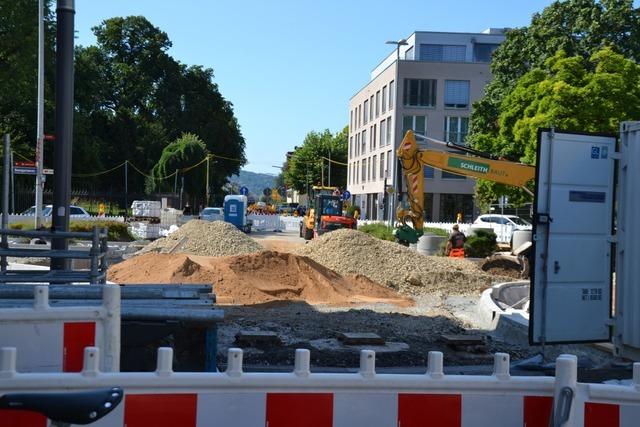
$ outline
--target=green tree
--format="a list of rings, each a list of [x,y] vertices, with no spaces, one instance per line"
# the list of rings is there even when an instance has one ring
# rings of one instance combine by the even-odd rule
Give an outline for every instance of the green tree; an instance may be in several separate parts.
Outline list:
[[[343,164],[347,162],[348,138],[348,127],[333,135],[328,129],[321,132],[312,131],[307,134],[301,146],[296,149],[287,163],[283,173],[285,184],[306,195],[307,186],[321,185],[323,174],[325,186],[329,184],[328,178],[329,152],[332,160],[331,173],[331,186],[346,188],[347,178],[347,167]]]
[[[533,69],[548,71],[553,62],[547,61],[561,50],[569,57],[577,56],[586,59],[606,46],[627,58],[640,60],[640,8],[634,8],[632,0],[568,0],[554,2],[540,13],[534,15],[529,26],[508,31],[506,40],[494,53],[491,65],[493,79],[485,89],[485,96],[473,105],[469,141],[475,148],[501,155],[516,162],[526,156],[523,146],[514,141],[511,147],[497,140],[498,135],[504,136],[501,127],[503,122],[501,118],[503,102],[514,90],[523,76]],[[479,181],[479,194],[483,202],[493,201],[501,194],[522,194],[500,185]],[[586,62],[587,69],[592,70],[596,63]],[[519,101],[512,99],[511,103]]]
[[[165,147],[159,160],[152,170],[151,175],[152,178],[147,178],[147,188],[152,191],[170,191],[173,187],[174,179],[172,175],[179,169],[179,177],[185,176],[185,191],[189,196],[194,197],[200,200],[204,200],[206,189],[206,167],[204,163],[194,167],[193,166],[199,163],[209,155],[208,151],[204,143],[196,134],[186,133],[179,138]]]
[[[490,140],[492,151],[507,157],[518,158],[527,164],[535,164],[536,158],[537,133],[539,128],[554,127],[560,130],[616,133],[620,122],[640,117],[640,65],[605,47],[587,59],[580,56],[567,56],[563,50],[547,60],[542,68],[537,68],[524,75],[501,103],[500,108],[498,136]],[[515,201],[523,201],[521,191],[482,181],[477,188],[482,199],[490,199],[499,193],[507,193]]]

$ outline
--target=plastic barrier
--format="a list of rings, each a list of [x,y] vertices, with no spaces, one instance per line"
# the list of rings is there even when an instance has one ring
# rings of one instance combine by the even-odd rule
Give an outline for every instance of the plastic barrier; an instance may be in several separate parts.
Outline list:
[[[277,231],[298,232],[302,218],[297,217],[263,214],[249,214],[247,219],[252,221],[252,229],[258,231]]]
[[[292,231],[299,232],[300,228],[300,224],[302,221],[302,217],[284,216],[280,216],[281,231]]]
[[[107,221],[124,222],[126,219],[122,216],[105,216],[101,217],[97,216],[83,217],[77,217],[71,216],[70,220],[74,222],[78,222],[82,221],[87,222],[103,221]],[[10,225],[16,223],[34,223],[34,215],[12,214],[8,214],[8,222]],[[45,217],[44,220],[45,224],[51,222],[51,217]],[[0,213],[0,221],[2,217]]]
[[[500,353],[495,355],[493,375],[487,376],[447,375],[443,373],[442,352],[429,352],[426,374],[376,374],[374,351],[361,351],[359,372],[351,374],[310,373],[309,350],[296,350],[293,373],[244,373],[242,365],[243,354],[240,349],[229,349],[226,373],[175,373],[172,369],[173,351],[167,347],[158,350],[156,371],[147,373],[100,373],[99,368],[99,349],[86,348],[81,373],[41,374],[16,373],[16,349],[4,348],[0,351],[0,393],[74,391],[115,386],[124,387],[126,401],[99,423],[100,427],[177,426],[260,426],[279,427],[302,426],[318,427],[463,426],[546,427],[553,412],[555,425],[568,427],[635,426],[640,409],[640,364],[634,364],[633,383],[629,386],[577,383],[577,357],[564,354],[557,359],[555,377],[512,377],[509,373],[509,355]],[[0,426],[17,425],[27,417],[31,417],[30,427],[46,426],[45,420],[33,414],[0,411]]]
[[[3,308],[0,312],[0,347],[16,347],[20,354],[18,369],[21,372],[79,372],[82,367],[84,347],[95,346],[102,349],[104,356],[100,367],[103,372],[115,372],[119,371],[120,353],[120,287],[116,285],[101,285],[103,290],[102,306],[75,306],[53,307],[49,306],[49,286],[34,286],[33,308]]]

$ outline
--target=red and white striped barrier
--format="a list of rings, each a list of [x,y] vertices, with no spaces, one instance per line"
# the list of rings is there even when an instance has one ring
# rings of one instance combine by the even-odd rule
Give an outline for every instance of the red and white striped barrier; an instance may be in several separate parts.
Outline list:
[[[493,376],[443,375],[442,352],[429,352],[427,372],[421,375],[376,374],[373,351],[362,351],[359,372],[352,374],[310,373],[309,350],[296,350],[294,371],[290,373],[244,373],[242,367],[242,350],[229,349],[227,370],[223,373],[175,373],[172,369],[173,351],[168,348],[159,349],[156,372],[145,373],[99,373],[99,352],[97,348],[85,348],[83,370],[78,373],[42,374],[16,372],[16,351],[5,347],[0,352],[0,393],[74,391],[116,386],[124,388],[125,400],[118,408],[94,425],[100,427],[212,427],[216,426],[321,427],[403,427],[424,426],[459,427],[512,426],[547,427],[552,411],[556,416],[554,425],[569,427],[629,427],[638,425],[640,406],[640,364],[634,365],[634,382],[629,386],[577,383],[577,359],[573,356],[562,356],[557,360],[555,377],[511,377],[509,373],[509,355],[496,353]],[[0,427],[11,426],[46,427],[48,422],[36,413],[0,411]],[[572,398],[564,404],[560,396],[568,390]]]
[[[116,285],[103,285],[103,297],[101,306],[50,307],[49,302],[49,286],[34,286],[33,308],[8,308],[0,310],[0,347],[15,347],[20,355],[17,369],[21,372],[79,372],[82,368],[84,347],[99,347],[104,355],[100,368],[103,372],[115,372],[119,370],[120,348],[120,288]]]

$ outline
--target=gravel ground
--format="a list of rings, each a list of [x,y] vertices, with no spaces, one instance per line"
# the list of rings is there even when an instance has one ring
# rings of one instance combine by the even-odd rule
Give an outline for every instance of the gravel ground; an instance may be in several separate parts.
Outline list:
[[[205,256],[227,256],[253,253],[264,249],[261,245],[230,224],[222,221],[213,221],[191,220],[174,232],[165,238],[161,238],[144,247],[138,254],[150,252],[171,253],[182,253]]]
[[[507,277],[492,275],[481,271],[476,263],[466,260],[422,255],[396,243],[381,240],[355,230],[343,229],[328,233],[297,250],[296,254],[306,256],[342,274],[361,274],[376,282],[384,284],[405,294],[414,296],[426,293],[465,294],[476,294],[496,282],[513,280]]]

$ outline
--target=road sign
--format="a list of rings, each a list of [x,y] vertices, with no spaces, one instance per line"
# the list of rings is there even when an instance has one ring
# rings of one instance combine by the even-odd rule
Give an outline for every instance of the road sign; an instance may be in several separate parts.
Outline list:
[[[43,168],[43,174],[48,175],[53,175],[54,173],[54,169],[51,169]]]
[[[240,189],[240,194],[246,196],[250,195],[249,194],[249,190],[246,186],[242,186]]]
[[[269,197],[271,194],[272,190],[270,188],[266,188],[263,190],[263,194],[265,197]]]
[[[286,187],[282,186],[284,187],[280,187],[278,190],[281,197],[286,197],[286,191],[287,191]]]
[[[35,175],[36,173],[36,168],[34,167],[25,167],[17,166],[15,167],[14,168],[14,174],[31,175]]]
[[[14,164],[15,167],[34,167],[36,166],[35,162],[27,161],[18,161],[14,162]]]
[[[351,197],[351,193],[347,190],[345,190],[342,194],[342,199],[345,200],[345,201],[350,199]]]

